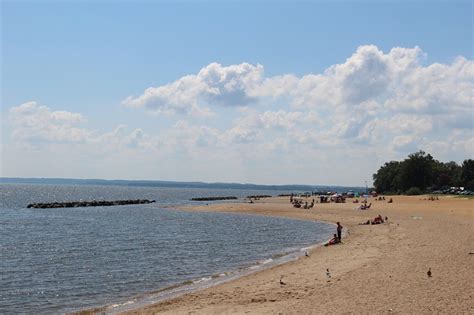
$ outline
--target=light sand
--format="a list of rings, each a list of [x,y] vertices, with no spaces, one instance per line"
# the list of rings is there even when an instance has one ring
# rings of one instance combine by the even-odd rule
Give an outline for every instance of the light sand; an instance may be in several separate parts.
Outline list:
[[[128,313],[151,314],[326,314],[372,313],[413,314],[443,313],[448,314],[474,314],[474,253],[474,222],[474,200],[444,197],[437,201],[421,200],[427,196],[395,196],[392,204],[382,201],[373,201],[369,211],[354,211],[357,205],[350,202],[343,204],[316,204],[312,210],[296,209],[289,204],[288,198],[277,198],[263,199],[253,204],[240,203],[195,207],[186,209],[192,211],[212,211],[257,214],[333,222],[340,221],[349,233],[341,245],[315,248],[308,256],[290,263],[268,269],[221,285],[166,301]],[[388,224],[364,226],[357,224],[379,214],[389,217]],[[287,284],[282,287],[279,283],[280,275],[284,275],[284,280]],[[330,268],[331,280],[326,277],[326,268]],[[429,279],[427,272],[430,266],[433,276]]]

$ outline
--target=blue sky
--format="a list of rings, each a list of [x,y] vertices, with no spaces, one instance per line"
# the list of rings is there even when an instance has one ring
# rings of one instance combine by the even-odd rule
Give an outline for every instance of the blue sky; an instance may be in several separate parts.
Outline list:
[[[189,2],[35,1],[2,1],[2,79],[1,102],[2,124],[2,176],[41,177],[122,178],[250,182],[259,183],[343,184],[350,185],[364,183],[386,160],[403,158],[409,153],[422,149],[442,160],[460,160],[472,157],[473,17],[473,1],[401,1],[294,2],[276,1]],[[147,95],[146,88],[155,88]]]

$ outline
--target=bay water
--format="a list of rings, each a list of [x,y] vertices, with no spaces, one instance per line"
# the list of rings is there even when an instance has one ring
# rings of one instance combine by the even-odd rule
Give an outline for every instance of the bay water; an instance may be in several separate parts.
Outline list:
[[[119,309],[125,305],[138,305],[144,301],[151,301],[149,296],[160,297],[179,288],[206,286],[218,280],[237,276],[299,253],[301,249],[326,240],[333,233],[334,227],[324,223],[260,216],[216,213],[200,213],[180,211],[180,206],[203,203],[190,201],[192,197],[215,196],[234,196],[242,198],[248,195],[278,195],[281,191],[233,189],[221,189],[74,185],[0,184],[0,313],[33,313],[37,314],[74,312],[81,310],[102,307],[107,310]],[[34,202],[75,201],[82,200],[155,199],[155,204],[103,207],[40,209],[27,209],[26,205]]]

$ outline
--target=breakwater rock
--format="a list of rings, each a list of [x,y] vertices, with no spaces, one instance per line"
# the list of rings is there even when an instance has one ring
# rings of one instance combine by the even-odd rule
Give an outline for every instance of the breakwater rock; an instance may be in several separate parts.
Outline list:
[[[252,195],[245,197],[248,199],[255,199],[266,198],[270,198],[273,196],[269,195]]]
[[[203,197],[193,198],[190,200],[195,201],[211,201],[228,200],[234,200],[238,199],[237,197],[233,196],[225,196],[223,197]]]
[[[124,200],[106,201],[102,200],[98,201],[92,200],[94,201],[81,201],[63,202],[41,203],[37,203],[27,204],[27,208],[60,208],[83,207],[108,206],[130,205],[137,204],[147,204],[157,202],[154,200],[142,199],[130,200]]]

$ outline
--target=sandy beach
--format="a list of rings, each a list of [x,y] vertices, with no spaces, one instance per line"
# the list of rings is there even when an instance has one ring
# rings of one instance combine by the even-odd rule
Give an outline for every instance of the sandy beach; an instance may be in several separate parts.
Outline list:
[[[372,201],[372,209],[363,211],[354,209],[360,204],[353,204],[350,199],[345,203],[316,204],[314,208],[309,210],[293,208],[286,197],[262,199],[253,203],[231,203],[187,208],[188,211],[215,211],[264,215],[333,222],[340,221],[347,234],[340,245],[316,248],[310,252],[310,256],[201,291],[189,294],[127,313],[130,314],[339,314],[360,313],[423,314],[439,313],[448,314],[474,314],[474,200],[446,196],[434,201],[427,200],[427,196],[393,196],[394,202],[390,204],[385,201]],[[388,222],[380,225],[358,225],[368,219],[372,219],[379,214],[388,217]],[[286,285],[282,285],[278,282],[283,274]],[[427,275],[428,267],[432,272],[432,278]],[[325,274],[328,267],[330,271],[330,278]]]

